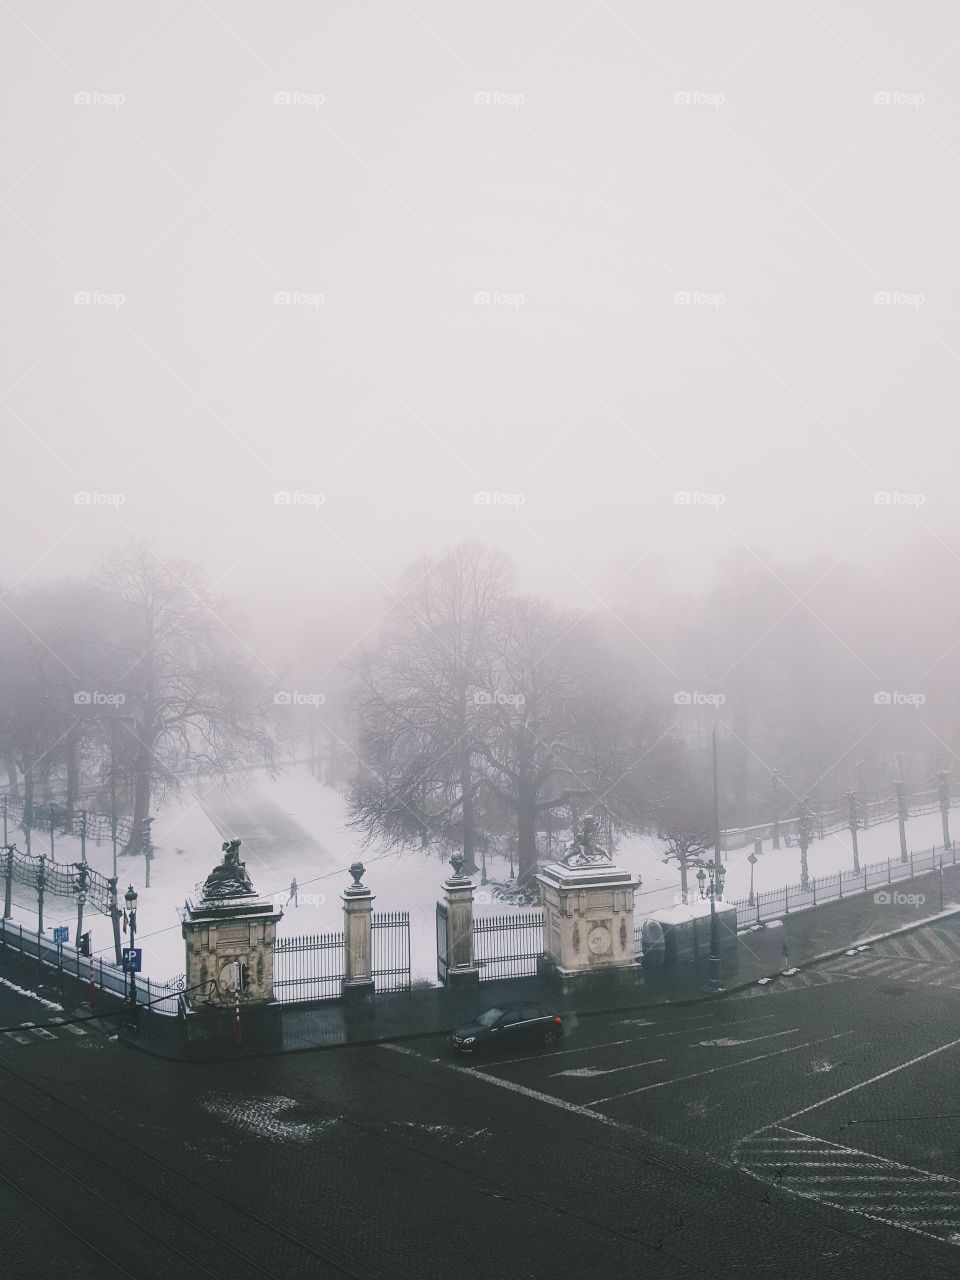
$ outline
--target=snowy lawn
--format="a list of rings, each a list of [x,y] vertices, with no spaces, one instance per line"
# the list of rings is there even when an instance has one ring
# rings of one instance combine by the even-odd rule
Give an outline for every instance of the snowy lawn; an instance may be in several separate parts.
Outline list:
[[[166,806],[155,818],[151,888],[143,888],[144,864],[141,858],[119,860],[120,894],[132,880],[140,896],[137,942],[144,948],[143,974],[162,981],[184,970],[184,960],[178,910],[219,860],[222,840],[235,837],[242,839],[242,854],[258,894],[274,898],[285,911],[278,929],[282,937],[342,929],[341,893],[351,882],[347,867],[358,859],[368,868],[364,881],[376,894],[375,911],[410,911],[413,979],[436,980],[435,905],[449,867],[435,850],[404,852],[366,850],[345,824],[346,803],[341,793],[317,783],[305,766],[296,766],[274,780],[264,773],[245,774],[229,791],[210,783],[200,792]],[[657,908],[674,906],[680,889],[676,865],[662,863],[663,846],[654,836],[624,838],[616,852],[616,862],[643,879],[637,901],[638,920]],[[755,868],[755,889],[772,889],[799,882],[800,857],[798,848],[773,850],[767,842]],[[810,876],[819,876],[853,867],[849,832],[839,832],[809,846]],[[860,832],[860,865],[900,858],[896,821]],[[745,898],[749,888],[749,847],[727,854],[726,899]],[[936,813],[911,819],[907,825],[909,847],[919,854],[941,841],[940,815]],[[73,942],[77,912],[69,899],[47,896],[44,926],[69,925]],[[109,918],[87,910],[85,925],[93,934],[94,951],[112,958],[112,933]],[[15,919],[36,928],[36,902],[26,888],[15,886]],[[88,844],[88,859],[100,872],[112,874],[111,846]],[[515,910],[477,885],[477,911],[503,913]],[[63,862],[79,859],[79,841],[58,836],[55,856]],[[507,880],[509,870],[505,858],[487,857],[489,879]],[[299,882],[299,907],[287,902],[292,878]],[[34,832],[34,853],[47,848],[43,832]],[[690,877],[691,893],[697,895],[696,878]],[[23,847],[22,832],[10,835]]]

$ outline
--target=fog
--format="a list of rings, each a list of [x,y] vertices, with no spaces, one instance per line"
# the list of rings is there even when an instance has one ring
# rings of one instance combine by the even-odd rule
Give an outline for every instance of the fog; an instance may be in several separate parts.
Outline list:
[[[947,403],[956,368],[957,14],[953,6],[850,3],[826,13],[808,5],[634,6],[619,2],[465,6],[440,3],[203,3],[20,6],[3,9],[5,299],[2,356],[7,535],[0,546],[0,579],[18,590],[88,573],[141,538],[158,557],[196,563],[212,593],[231,602],[255,664],[271,676],[306,661],[327,671],[377,636],[408,564],[474,538],[510,557],[521,589],[595,621],[660,694],[744,675],[761,652],[776,665],[791,646],[818,658],[835,684],[849,666],[871,691],[948,677],[956,633],[956,427]],[[742,588],[763,600],[747,615],[737,602]],[[938,718],[941,756],[954,739]]]

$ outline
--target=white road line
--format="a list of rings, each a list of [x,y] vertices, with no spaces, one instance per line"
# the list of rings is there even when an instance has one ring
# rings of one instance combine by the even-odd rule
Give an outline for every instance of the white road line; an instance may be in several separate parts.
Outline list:
[[[747,1039],[739,1039],[725,1038],[703,1041],[687,1046],[688,1048],[701,1047],[738,1047],[768,1039],[797,1033],[800,1029],[794,1028]]]
[[[594,1100],[586,1105],[593,1107],[609,1102],[618,1100],[639,1092],[665,1087],[669,1085],[739,1067],[785,1054],[795,1052],[814,1045],[835,1040],[856,1033],[847,1031],[794,1046],[716,1067],[629,1090],[623,1093]]]
[[[9,1031],[4,1033],[8,1038],[12,1039],[17,1043],[23,1045],[28,1045],[31,1043],[28,1036],[14,1031]]]
[[[41,1039],[56,1039],[56,1037],[49,1031],[42,1027],[34,1026],[29,1023],[22,1023],[20,1027]]]
[[[929,943],[942,954],[945,960],[955,965],[960,961],[960,954],[953,950],[948,946],[944,937],[935,930],[931,930],[926,936]]]
[[[876,1161],[869,1160],[864,1162],[824,1161],[819,1161],[814,1164],[795,1166],[792,1161],[790,1167],[813,1168],[826,1168],[833,1167],[845,1169],[868,1168],[877,1168]],[[761,1168],[765,1167],[778,1168],[785,1168],[784,1161],[751,1161],[750,1168]]]
[[[700,1027],[663,1032],[650,1036],[635,1036],[609,1042],[598,1042],[566,1049],[554,1050],[551,1055],[555,1057],[578,1053],[585,1053],[609,1047],[636,1046],[643,1045],[652,1040],[690,1034],[697,1030],[722,1030],[726,1027],[737,1025],[747,1022],[752,1023],[773,1018],[773,1013],[752,1018],[737,1019],[721,1024],[705,1024]],[[542,1051],[535,1054],[509,1058],[499,1058],[488,1066],[503,1066],[531,1061],[542,1061],[543,1057]]]
[[[593,1068],[589,1067],[581,1068],[572,1068],[551,1074],[549,1078],[567,1077],[576,1078],[592,1078],[609,1074],[636,1069],[649,1065],[653,1065],[665,1062],[666,1058],[649,1060],[606,1069]]]
[[[381,1048],[410,1056],[443,1066],[450,1070],[475,1078],[492,1085],[497,1086],[558,1108],[599,1122],[615,1128],[622,1129],[627,1127],[604,1115],[590,1110],[586,1107],[567,1102],[552,1095],[546,1094],[509,1081],[488,1075],[483,1072],[451,1063],[439,1058],[427,1059],[413,1050],[401,1045],[384,1043]]]
[[[785,1128],[788,1122],[848,1095],[946,1051],[960,1045],[960,1037],[929,1051],[825,1098],[818,1102],[789,1114],[770,1124],[764,1125],[746,1136],[741,1142],[746,1142],[751,1138],[765,1131],[778,1127]]]

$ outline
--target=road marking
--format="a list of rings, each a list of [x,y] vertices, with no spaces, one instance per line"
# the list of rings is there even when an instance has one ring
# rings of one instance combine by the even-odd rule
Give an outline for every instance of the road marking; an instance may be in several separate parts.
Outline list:
[[[811,1046],[855,1034],[852,1030],[771,1052],[686,1075],[632,1089],[619,1094],[593,1100],[586,1105],[593,1107],[624,1098],[633,1094],[654,1089],[732,1069],[788,1053],[796,1052]]]
[[[618,1129],[622,1129],[628,1127],[600,1113],[589,1110],[587,1107],[567,1102],[552,1095],[528,1088],[511,1081],[498,1078],[472,1068],[463,1067],[440,1058],[428,1058],[403,1045],[384,1043],[381,1048],[402,1054],[445,1067],[451,1070],[508,1090],[572,1113],[588,1118]]]
[[[788,1122],[859,1090],[929,1059],[945,1051],[960,1045],[960,1037],[917,1056],[905,1062],[827,1097],[817,1102],[781,1118],[747,1135],[747,1139],[772,1128],[786,1127]]]
[[[937,950],[941,953],[946,960],[956,964],[960,957],[957,951],[950,948],[947,944],[946,940],[942,934],[935,930],[931,930],[926,936],[929,943]]]
[[[556,1057],[579,1053],[586,1053],[609,1047],[636,1046],[646,1044],[651,1040],[689,1034],[697,1030],[715,1030],[747,1022],[752,1023],[773,1018],[773,1013],[752,1018],[736,1019],[719,1025],[708,1023],[696,1028],[663,1032],[653,1036],[635,1036],[608,1042],[598,1042],[571,1048],[554,1050],[552,1056]],[[531,1061],[543,1061],[543,1051],[518,1057],[500,1058],[487,1066],[503,1066]],[[662,1024],[648,1023],[653,1026]]]
[[[57,1039],[54,1035],[43,1027],[35,1026],[29,1023],[21,1023],[20,1027],[41,1039]]]
[[[886,1159],[861,1150],[806,1135],[785,1126],[773,1125],[740,1141],[732,1154],[743,1169],[768,1186],[772,1183],[787,1192],[954,1244],[960,1242],[960,1237],[939,1228],[953,1227],[960,1214],[960,1180]],[[809,1143],[797,1145],[804,1136]]]
[[[64,1019],[57,1017],[50,1018],[51,1023],[56,1024],[68,1032],[77,1036],[84,1036],[88,1033],[82,1028],[74,1023],[64,1023]]]
[[[737,1047],[784,1035],[794,1034],[801,1029],[794,1028],[748,1039],[736,1039],[726,1038],[702,1041],[687,1047]]]
[[[666,1062],[667,1058],[661,1058],[605,1069],[593,1068],[589,1067],[568,1069],[551,1074],[550,1078],[565,1077],[589,1078],[631,1070],[646,1066]]]
[[[17,1043],[23,1045],[29,1045],[31,1042],[27,1036],[15,1031],[9,1031],[4,1033],[8,1038],[12,1039]]]

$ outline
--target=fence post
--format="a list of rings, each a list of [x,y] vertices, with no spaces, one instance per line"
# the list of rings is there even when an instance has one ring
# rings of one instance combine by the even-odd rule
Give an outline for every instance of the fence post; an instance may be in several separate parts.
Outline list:
[[[888,880],[888,884],[892,884],[891,865],[891,861],[889,856],[887,860]]]
[[[811,883],[812,883],[813,897],[813,905],[816,906],[817,905],[816,892],[816,878],[814,878]]]
[[[354,998],[371,995],[375,989],[372,974],[372,905],[374,897],[370,889],[361,883],[364,872],[363,863],[356,862],[349,868],[354,882],[342,895],[344,919],[344,943],[345,971],[341,989],[344,998]]]
[[[456,853],[449,860],[454,872],[443,884],[447,917],[447,986],[471,987],[479,984],[479,969],[474,961],[473,906],[474,887],[470,879],[463,872],[464,859],[462,854]]]
[[[863,873],[864,891],[866,892],[868,887],[867,878],[867,870],[868,869],[864,868]]]
[[[785,914],[789,913],[788,896],[788,886],[784,885],[784,912]]]
[[[12,915],[12,892],[14,849],[14,845],[6,845],[6,852],[5,880],[4,897],[4,918],[10,918]]]
[[[36,874],[36,885],[38,897],[38,952],[39,950],[39,935],[43,934],[44,928],[43,918],[44,910],[44,893],[46,880],[45,871],[45,856],[42,852],[39,856],[39,863]]]

